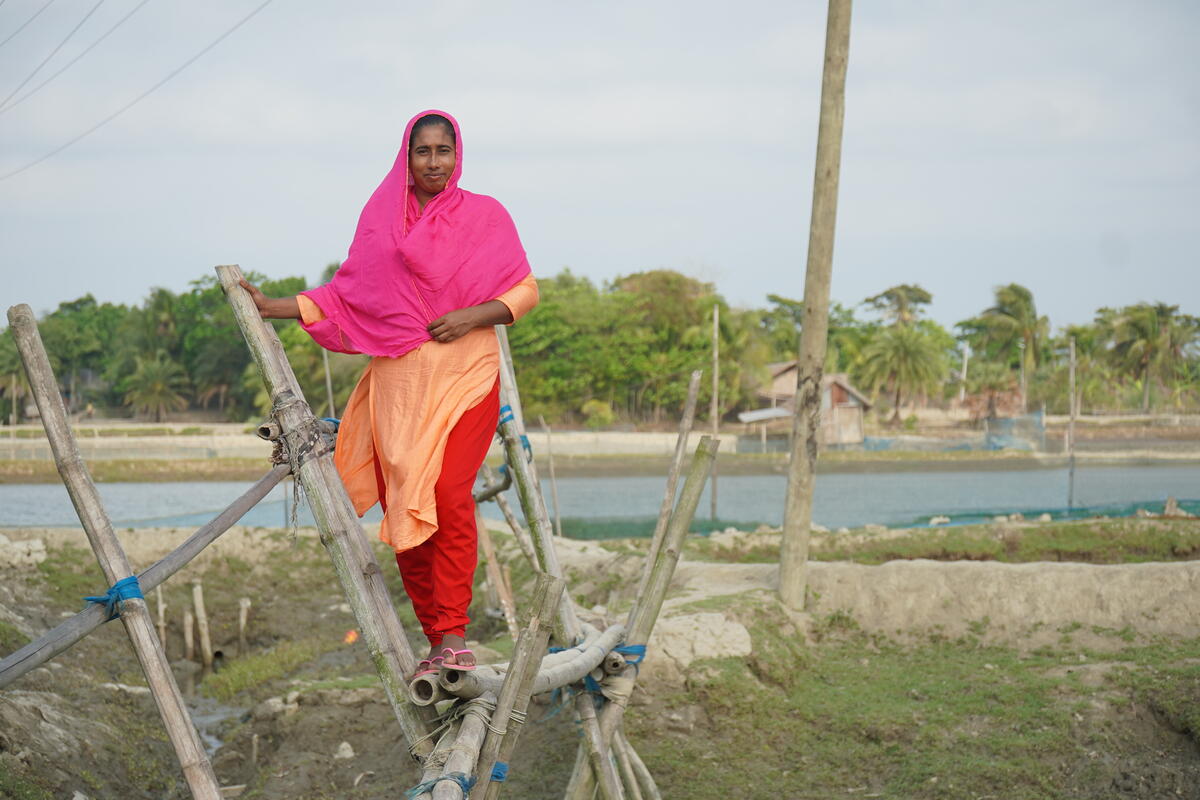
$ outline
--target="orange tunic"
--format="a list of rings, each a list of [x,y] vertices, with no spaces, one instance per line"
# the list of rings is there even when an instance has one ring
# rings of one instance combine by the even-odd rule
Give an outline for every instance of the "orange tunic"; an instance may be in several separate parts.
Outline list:
[[[451,343],[428,342],[398,358],[372,357],[343,411],[334,462],[359,516],[382,500],[385,511],[379,537],[398,553],[420,545],[438,529],[434,488],[441,471],[447,437],[464,412],[481,402],[497,380],[499,365],[498,343],[492,328],[478,328]],[[497,298],[509,308],[515,322],[538,303],[538,287],[532,274]],[[311,324],[325,318],[318,305],[302,294],[297,298],[304,323]]]

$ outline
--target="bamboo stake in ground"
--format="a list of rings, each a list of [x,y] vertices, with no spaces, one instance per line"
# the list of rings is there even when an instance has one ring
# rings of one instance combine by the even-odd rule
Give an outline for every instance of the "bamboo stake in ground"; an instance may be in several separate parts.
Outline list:
[[[238,636],[238,653],[239,657],[245,655],[248,649],[246,633],[249,613],[252,603],[250,598],[243,597],[239,599]]]
[[[710,420],[714,439],[719,439],[719,424],[720,420],[719,407],[719,304],[714,304],[713,309],[712,332],[712,387],[710,409]],[[717,466],[714,460],[711,478],[711,503],[710,516],[712,521],[716,522],[718,514],[718,475]]]
[[[116,535],[70,429],[65,407],[40,337],[32,310],[26,304],[10,308],[8,316],[58,469],[106,579],[111,587],[135,574]],[[205,800],[219,800],[219,785],[160,644],[144,598],[123,599],[120,606],[120,618],[128,634],[193,796]]]
[[[476,523],[479,535],[479,541],[485,557],[485,568],[488,582],[495,592],[511,636],[516,641],[519,630],[517,620],[514,600],[504,580],[503,574],[490,533],[477,505],[475,511]]]
[[[166,604],[164,601],[161,586],[156,586],[155,591],[157,610],[157,628],[160,642],[164,652],[167,653],[166,624]]]
[[[199,640],[201,661],[205,669],[211,669],[213,662],[213,652],[209,630],[207,613],[204,601],[202,582],[197,580],[192,583],[193,604],[196,618],[196,626]]]
[[[322,541],[330,557],[391,705],[414,756],[420,761],[433,748],[428,736],[433,710],[420,709],[409,702],[406,677],[414,672],[417,661],[393,607],[378,563],[366,540],[356,514],[334,466],[331,452],[320,452],[323,440],[316,420],[304,399],[274,329],[262,319],[249,295],[240,285],[241,273],[237,266],[216,267],[220,282],[272,398],[273,415],[280,426],[293,464],[293,475],[301,480]]]
[[[551,627],[565,587],[565,580],[543,574],[539,574],[529,607],[531,611],[529,620],[517,639],[509,669],[497,699],[496,709],[492,713],[489,729],[478,760],[476,789],[471,794],[473,799],[495,800],[500,794],[503,778],[492,780],[497,764],[503,764],[505,773],[519,734],[542,658],[546,651]]]
[[[149,589],[158,587],[243,516],[245,512],[265,496],[289,468],[284,465],[275,467],[216,517],[194,533],[178,547],[139,575],[139,582],[144,593]],[[71,647],[106,621],[107,611],[94,603],[89,606],[41,637],[0,660],[0,689],[4,688],[21,676]]]
[[[844,106],[844,93],[849,41],[851,0],[829,0],[825,55],[804,302],[797,375],[791,456],[785,506],[780,572],[780,599],[791,608],[804,609],[813,489],[817,455],[823,367],[826,352],[830,285],[836,217]]]
[[[195,661],[194,630],[194,615],[191,608],[185,608],[183,612],[183,624],[184,658],[189,661]]]

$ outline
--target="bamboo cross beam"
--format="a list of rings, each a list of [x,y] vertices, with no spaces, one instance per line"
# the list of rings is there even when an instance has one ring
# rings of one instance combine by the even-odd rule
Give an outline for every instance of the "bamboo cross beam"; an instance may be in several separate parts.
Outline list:
[[[518,545],[532,568],[539,569],[535,552],[529,535],[520,524],[506,498],[503,493],[498,493],[489,499],[495,500],[511,530]],[[494,473],[486,463],[481,468],[488,484],[494,484]],[[510,484],[512,474],[510,470],[506,470]]]
[[[333,464],[332,452],[321,452],[321,436],[317,422],[302,394],[274,329],[261,318],[250,296],[239,284],[242,274],[238,266],[220,266],[215,268],[242,332],[265,381],[272,403],[273,412],[293,463],[293,476],[302,483],[322,541],[329,555],[403,733],[415,758],[421,760],[433,749],[429,737],[432,710],[419,708],[408,701],[406,677],[416,671],[416,659],[389,597],[378,562],[366,540],[356,514]]]
[[[521,725],[528,707],[537,674],[548,644],[551,624],[565,587],[565,580],[543,574],[539,575],[530,604],[531,616],[517,640],[509,670],[497,698],[497,702],[478,761],[475,790],[471,793],[473,800],[497,800],[507,769],[507,763],[514,749]]]
[[[230,528],[252,507],[267,495],[288,472],[288,465],[277,465],[215,518],[197,531],[169,554],[139,575],[139,581],[144,593],[159,586]],[[107,612],[98,605],[90,604],[86,608],[62,624],[0,661],[0,689],[4,688],[23,675],[66,650],[107,621]]]
[[[68,421],[66,410],[30,307],[23,304],[9,309],[8,317],[58,469],[106,579],[112,586],[134,574],[80,453]],[[158,637],[145,600],[138,596],[121,601],[120,616],[144,673],[193,797],[203,800],[219,800],[220,788],[213,769],[193,724]]]

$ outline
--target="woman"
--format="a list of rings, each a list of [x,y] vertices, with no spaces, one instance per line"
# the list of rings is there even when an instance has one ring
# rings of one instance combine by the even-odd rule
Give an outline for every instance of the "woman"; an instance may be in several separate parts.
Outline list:
[[[378,501],[385,512],[379,537],[393,548],[404,584],[431,648],[416,674],[441,668],[474,669],[475,660],[464,639],[478,550],[472,487],[496,428],[499,404],[499,352],[492,325],[513,323],[538,303],[537,286],[512,221],[498,201],[457,188],[462,166],[462,141],[456,120],[444,112],[426,111],[409,121],[396,163],[364,207],[346,260],[329,283],[291,298],[269,298],[244,281],[263,318],[297,318],[316,342],[329,350],[373,356],[349,400],[338,435],[335,464],[360,517]]]

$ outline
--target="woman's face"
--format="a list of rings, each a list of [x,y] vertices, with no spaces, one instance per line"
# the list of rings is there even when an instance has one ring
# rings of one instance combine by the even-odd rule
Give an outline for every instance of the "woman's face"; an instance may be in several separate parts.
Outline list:
[[[441,192],[446,186],[456,164],[455,143],[450,131],[442,124],[433,124],[421,128],[411,137],[409,155],[409,166],[419,198],[424,193],[424,201]]]

